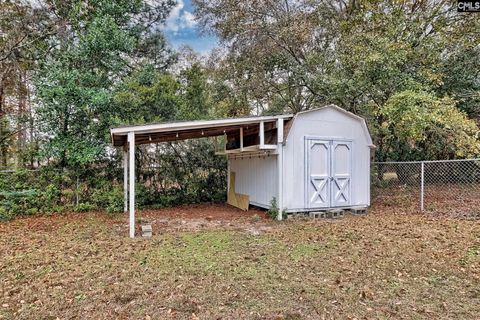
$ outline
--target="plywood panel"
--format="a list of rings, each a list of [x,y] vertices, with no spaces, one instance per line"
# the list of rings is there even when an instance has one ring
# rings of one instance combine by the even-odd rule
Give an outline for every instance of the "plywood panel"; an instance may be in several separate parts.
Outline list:
[[[227,197],[227,203],[233,206],[241,209],[247,211],[249,207],[249,196],[235,192],[235,187],[236,173],[231,171],[229,175],[230,179],[229,184],[229,191]]]

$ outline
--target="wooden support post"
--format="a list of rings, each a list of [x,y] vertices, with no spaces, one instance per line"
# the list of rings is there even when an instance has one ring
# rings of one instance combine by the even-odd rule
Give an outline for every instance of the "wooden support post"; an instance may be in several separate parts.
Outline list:
[[[229,155],[226,155],[227,163],[227,195],[229,194],[230,190],[230,169],[231,171],[230,166],[230,160],[228,156]]]
[[[282,220],[283,210],[284,209],[283,202],[283,118],[277,119],[277,141],[278,149],[277,147],[278,154],[277,158],[278,180],[278,197],[277,201],[278,205],[278,211],[277,220]]]
[[[284,119],[282,118],[277,120],[277,131],[278,143],[279,143],[283,144],[284,136]]]
[[[243,152],[243,127],[240,127],[240,151]]]
[[[226,154],[228,140],[227,139],[227,135],[224,131],[224,151]]]
[[[128,132],[129,156],[129,234],[130,238],[135,238],[135,133],[133,132]]]
[[[127,212],[128,210],[128,149],[126,145],[125,148],[123,150],[123,169],[124,177],[123,181],[124,185],[124,212]]]
[[[264,123],[262,120],[259,125],[259,138],[260,142],[259,145],[260,149],[263,149],[264,147],[265,142],[264,133]]]

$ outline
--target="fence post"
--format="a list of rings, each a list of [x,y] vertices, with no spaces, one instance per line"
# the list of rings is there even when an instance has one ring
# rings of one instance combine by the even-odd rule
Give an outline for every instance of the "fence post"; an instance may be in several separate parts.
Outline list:
[[[422,161],[421,164],[421,192],[420,203],[421,211],[424,211],[424,161]]]
[[[77,174],[76,181],[76,190],[75,194],[76,198],[76,206],[80,205],[79,204],[79,190],[80,186],[79,177]]]

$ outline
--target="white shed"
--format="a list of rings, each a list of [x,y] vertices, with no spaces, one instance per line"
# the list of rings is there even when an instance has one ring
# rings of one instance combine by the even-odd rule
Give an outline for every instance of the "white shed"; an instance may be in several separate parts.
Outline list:
[[[128,182],[135,180],[134,154],[136,145],[198,138],[223,136],[223,147],[216,154],[228,156],[228,203],[246,210],[251,205],[267,208],[271,207],[272,200],[275,199],[280,212],[306,212],[324,210],[335,208],[366,207],[370,205],[370,149],[374,147],[364,119],[332,104],[322,108],[286,115],[213,120],[203,120],[121,127],[111,129],[113,146],[122,146],[124,151],[124,167],[125,211],[130,211],[130,236],[134,237],[135,201],[135,185]],[[283,218],[279,212],[278,219]]]
[[[364,119],[334,105],[330,105],[322,108],[301,112],[285,123],[283,147],[275,152],[254,155],[242,154],[229,154],[229,172],[235,172],[235,192],[248,195],[250,204],[269,209],[273,197],[286,212],[305,212],[339,208],[345,208],[362,206],[366,207],[370,205],[370,150],[373,145]],[[277,187],[283,179],[281,195]],[[278,161],[279,155],[284,161]],[[282,166],[279,171],[277,165]]]

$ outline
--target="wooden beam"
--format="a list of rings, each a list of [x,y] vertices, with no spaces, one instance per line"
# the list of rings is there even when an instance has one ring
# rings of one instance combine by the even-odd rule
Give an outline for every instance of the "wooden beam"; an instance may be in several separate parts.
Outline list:
[[[192,139],[196,138],[218,136],[227,134],[229,139],[240,138],[240,126],[236,127],[203,129],[204,135],[201,134],[202,130],[194,129],[196,130],[186,130],[175,132],[165,132],[145,134],[135,134],[135,141],[136,145],[149,144]],[[243,127],[243,136],[252,135],[258,135],[259,129],[259,125],[249,125],[248,128]],[[265,123],[264,126],[267,131],[273,130],[273,123]]]
[[[239,128],[219,129],[218,128],[207,130],[203,130],[203,135],[201,134],[202,130],[172,132],[164,133],[140,134],[136,134],[136,145],[147,144],[165,142],[169,142],[181,140],[185,140],[197,138],[217,136],[224,135],[225,131],[230,137],[233,132],[238,132]]]
[[[228,144],[227,135],[225,132],[224,135],[224,149],[225,153],[227,149],[227,142]]]
[[[245,136],[250,135],[254,135],[252,134],[259,135],[259,131],[260,125],[251,125],[247,128],[244,127],[244,128],[243,132]],[[269,122],[265,122],[267,123],[264,123],[264,130],[265,132],[269,130],[274,129],[275,127],[274,123]],[[236,131],[230,131],[229,134],[229,138],[236,137],[234,138],[239,138],[239,130],[234,130]]]

